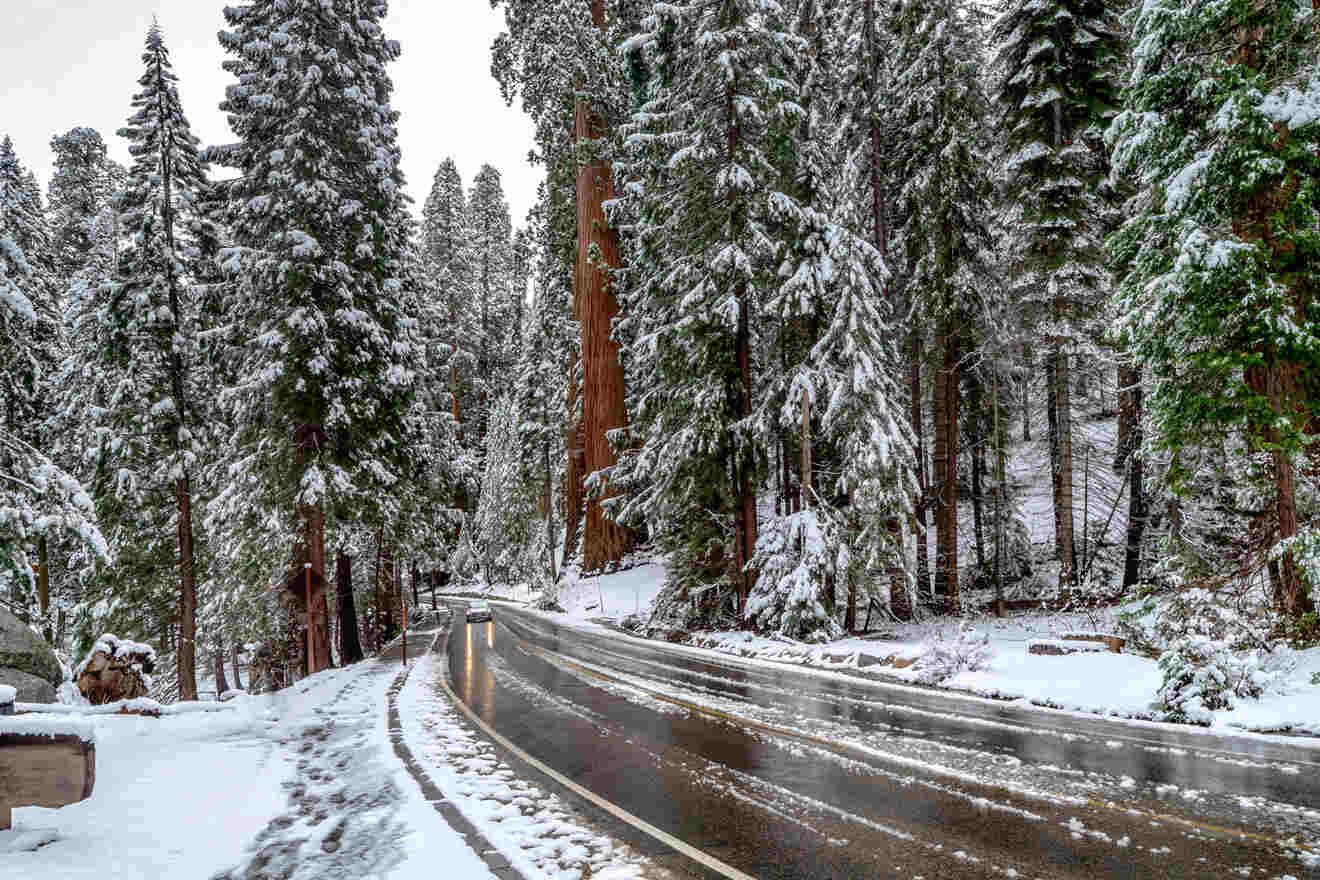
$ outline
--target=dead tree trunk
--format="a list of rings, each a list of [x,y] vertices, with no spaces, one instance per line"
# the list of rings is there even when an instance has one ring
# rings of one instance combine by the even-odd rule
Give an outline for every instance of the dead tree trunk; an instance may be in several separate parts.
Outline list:
[[[1140,368],[1124,367],[1120,375],[1120,386],[1125,389],[1128,396],[1129,420],[1126,450],[1129,461],[1129,503],[1123,586],[1124,591],[1136,585],[1140,578],[1141,549],[1147,514],[1144,486],[1143,459],[1141,453],[1142,437],[1142,393]]]
[[[231,664],[233,672],[234,684],[234,688],[242,690],[244,687],[240,675],[239,645],[235,642],[231,647]]]
[[[212,655],[217,698],[230,690],[230,688],[225,676],[224,661],[224,651],[220,648],[216,648]]]

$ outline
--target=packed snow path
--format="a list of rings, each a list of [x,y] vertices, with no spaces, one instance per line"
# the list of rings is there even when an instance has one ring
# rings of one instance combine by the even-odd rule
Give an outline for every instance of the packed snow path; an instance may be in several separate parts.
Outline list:
[[[926,876],[1121,877],[1320,877],[1320,787],[1315,749],[1302,744],[1229,738],[1036,710],[1028,707],[715,658],[709,654],[643,642],[588,627],[562,627],[536,615],[500,605],[495,623],[468,627],[458,614],[449,642],[450,669],[458,695],[493,728],[530,754],[632,814],[705,851],[735,869],[757,877]]]

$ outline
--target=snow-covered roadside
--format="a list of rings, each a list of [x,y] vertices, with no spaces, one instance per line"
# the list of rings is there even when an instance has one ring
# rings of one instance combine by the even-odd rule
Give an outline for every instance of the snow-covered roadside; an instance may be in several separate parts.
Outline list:
[[[442,683],[444,676],[443,657],[430,652],[419,659],[398,700],[404,740],[433,783],[524,877],[554,880],[577,880],[587,874],[594,880],[627,880],[641,877],[647,860],[576,819],[560,798],[520,778],[498,758],[492,746],[470,729],[444,693]]]
[[[1029,654],[1030,642],[1049,639],[1069,630],[1088,628],[1082,615],[1050,614],[973,621],[970,628],[989,637],[989,661],[980,669],[959,671],[937,684],[942,688],[1008,700],[1025,700],[1035,705],[1121,718],[1152,720],[1155,716],[1152,705],[1163,678],[1156,661],[1139,655],[1087,651],[1059,656]],[[878,675],[907,682],[921,682],[925,677],[921,662],[936,638],[954,639],[956,629],[945,623],[942,634],[938,627],[915,625],[896,627],[882,639],[853,637],[819,645],[806,645],[740,632],[693,633],[689,645],[723,654],[845,672]],[[1259,699],[1239,699],[1233,708],[1214,712],[1211,728],[1235,732],[1284,732],[1320,736],[1320,685],[1311,683],[1320,672],[1320,647],[1295,653],[1296,665],[1290,676]]]
[[[277,750],[269,732],[274,723],[256,701],[241,711],[174,715],[159,718],[119,715],[93,715],[80,722],[94,725],[97,747],[96,783],[91,799],[56,810],[28,807],[13,810],[13,832],[0,832],[0,852],[4,852],[5,876],[14,880],[93,877],[144,878],[175,876],[207,876],[237,860],[246,841],[281,808],[284,798],[279,785],[288,774],[291,758]],[[31,842],[36,837],[53,841],[35,851],[5,851]],[[22,719],[53,720],[55,716],[25,715]]]
[[[1093,612],[1056,613],[1050,612],[1020,613],[1002,619],[986,616],[969,619],[973,629],[989,638],[989,661],[979,670],[962,670],[938,683],[938,687],[988,697],[1025,701],[1041,706],[1126,719],[1147,720],[1156,717],[1152,707],[1163,678],[1155,660],[1139,655],[1088,652],[1055,656],[1029,654],[1031,641],[1055,639],[1062,633],[1081,630],[1115,632],[1117,611],[1111,608]],[[953,639],[958,634],[955,622],[942,620],[931,623],[885,625],[883,633],[813,645],[743,632],[698,632],[690,634],[687,647],[767,662],[778,662],[854,675],[874,675],[905,682],[919,682],[927,678],[917,663],[938,638]],[[1234,708],[1214,712],[1211,728],[1234,732],[1290,733],[1320,736],[1320,683],[1320,648],[1295,653],[1294,672],[1258,699],[1238,699]],[[566,613],[536,612],[561,623],[589,626],[603,618],[620,620],[640,606],[644,618],[664,581],[663,561],[655,560],[620,572],[587,578],[571,577],[561,586],[560,599]],[[517,590],[495,588],[490,595],[517,595]]]
[[[16,808],[13,832],[0,832],[0,851],[21,849],[43,838],[53,841],[37,850],[5,852],[5,880],[44,880],[70,878],[242,877],[269,871],[287,878],[433,878],[438,865],[464,878],[494,877],[477,856],[429,805],[392,752],[386,723],[386,691],[401,669],[396,656],[394,663],[371,661],[320,673],[274,695],[235,697],[232,711],[167,715],[160,718],[117,715],[83,715],[78,723],[94,725],[97,742],[97,782],[91,799],[59,810]]]
[[[583,577],[573,568],[566,570],[557,588],[557,598],[567,617],[576,620],[588,620],[602,618],[623,619],[629,615],[638,614],[644,617],[663,584],[665,573],[664,561],[656,559],[637,559],[635,565],[610,574]],[[497,584],[492,586],[480,586],[479,591],[490,597],[525,602],[531,597],[526,585]]]

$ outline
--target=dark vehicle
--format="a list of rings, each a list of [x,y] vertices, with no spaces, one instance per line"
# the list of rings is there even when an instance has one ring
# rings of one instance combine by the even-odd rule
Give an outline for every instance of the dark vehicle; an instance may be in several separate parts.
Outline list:
[[[489,603],[484,600],[473,600],[467,605],[466,618],[467,622],[491,621],[492,617],[492,612]]]

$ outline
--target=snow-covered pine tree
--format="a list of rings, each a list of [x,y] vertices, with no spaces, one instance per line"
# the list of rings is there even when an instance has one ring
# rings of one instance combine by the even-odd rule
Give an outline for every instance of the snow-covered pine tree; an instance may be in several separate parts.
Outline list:
[[[528,565],[534,579],[552,583],[558,579],[556,540],[565,520],[557,515],[555,484],[563,469],[565,427],[569,422],[565,412],[565,390],[569,383],[553,381],[566,371],[566,352],[574,352],[579,338],[577,325],[571,320],[572,238],[573,209],[571,179],[561,179],[560,196],[556,198],[553,178],[539,187],[538,199],[527,219],[528,234],[536,249],[533,254],[533,293],[524,330],[524,342],[517,373],[517,399],[524,418],[520,429],[526,477],[537,490],[539,516],[545,521],[541,535],[534,536]]]
[[[796,200],[777,202],[778,220],[789,232],[779,275],[785,280],[763,311],[777,316],[779,340],[767,339],[766,364],[780,363],[767,382],[761,403],[785,443],[796,434],[797,466],[803,492],[800,509],[786,510],[767,528],[752,567],[761,573],[746,615],[795,638],[811,638],[839,631],[835,595],[840,586],[848,591],[844,627],[855,627],[857,597],[881,570],[890,573],[890,602],[905,603],[907,588],[901,523],[911,517],[911,494],[916,491],[911,433],[905,421],[889,302],[883,287],[889,275],[880,252],[864,235],[874,218],[867,163],[871,147],[867,114],[835,116],[843,83],[837,77],[842,28],[834,29],[838,8],[812,0],[800,4],[794,27],[809,50],[799,60],[799,102],[805,113],[783,172]]]
[[[1127,208],[1128,219],[1109,243],[1120,278],[1121,339],[1152,378],[1150,413],[1158,444],[1171,452],[1175,465],[1199,444],[1219,444],[1227,434],[1245,430],[1250,446],[1266,458],[1272,519],[1264,545],[1279,555],[1274,600],[1280,613],[1295,621],[1314,608],[1315,585],[1302,576],[1292,549],[1313,527],[1298,521],[1295,459],[1316,449],[1308,438],[1319,433],[1316,376],[1320,374],[1320,345],[1313,330],[1320,318],[1320,191],[1314,183],[1320,169],[1320,74],[1315,61],[1314,13],[1308,5],[1255,3],[1243,0],[1208,5],[1185,0],[1152,0],[1131,12],[1134,59],[1124,94],[1124,107],[1106,136],[1114,150],[1113,171],[1143,187]],[[1185,465],[1169,475],[1176,486],[1186,478]]]
[[[54,157],[54,168],[48,189],[47,207],[57,271],[66,284],[82,268],[94,247],[92,227],[101,211],[116,192],[106,145],[100,133],[90,127],[76,127],[64,134],[53,137],[50,144]]]
[[[527,549],[537,532],[536,487],[525,478],[521,430],[522,417],[516,399],[509,393],[500,397],[492,408],[481,491],[471,529],[471,539],[485,584],[514,583],[530,577],[534,572],[523,569]]]
[[[464,436],[463,424],[472,414],[464,411],[463,402],[471,396],[464,390],[469,386],[475,370],[475,359],[471,343],[474,330],[468,258],[472,255],[466,244],[466,203],[461,176],[452,158],[446,158],[437,169],[431,190],[424,204],[422,227],[422,258],[436,295],[430,320],[435,326],[434,340],[445,349],[431,351],[432,358],[447,363],[449,406],[461,440]],[[467,434],[473,449],[480,439],[470,430]],[[475,489],[461,496],[459,506],[466,507],[465,498],[475,494]],[[474,473],[469,480],[475,488],[476,477]],[[474,467],[469,460],[466,470],[473,471]]]
[[[196,699],[196,630],[199,581],[195,502],[200,461],[209,424],[209,386],[198,351],[199,298],[193,286],[201,253],[196,241],[198,234],[213,238],[199,209],[209,185],[196,138],[183,111],[168,49],[159,26],[153,24],[147,35],[133,113],[119,135],[127,140],[133,160],[126,186],[118,201],[121,229],[128,240],[98,319],[108,326],[108,344],[95,349],[95,370],[107,378],[109,395],[104,408],[104,468],[115,475],[106,491],[116,496],[104,519],[137,564],[124,573],[135,590],[153,579],[167,596],[171,582],[179,599],[176,668],[180,699]],[[111,621],[103,621],[91,632],[104,631]],[[165,510],[146,510],[164,503]]]
[[[622,508],[622,521],[650,523],[661,545],[674,552],[670,581],[658,603],[661,614],[684,626],[696,617],[740,614],[755,576],[748,566],[756,548],[759,451],[768,444],[752,418],[755,403],[753,313],[774,289],[783,226],[770,220],[794,201],[782,188],[774,151],[788,143],[802,116],[790,76],[802,45],[789,31],[778,4],[733,0],[693,0],[682,4],[656,3],[630,48],[645,48],[653,72],[648,98],[623,131],[634,154],[623,172],[631,205],[635,272],[628,277],[620,335],[629,341],[625,357],[631,378],[629,408],[633,446],[624,453],[611,479],[630,494]]]
[[[472,346],[476,367],[472,375],[472,404],[469,408],[474,428],[474,440],[484,445],[491,408],[500,392],[492,383],[509,369],[508,344],[512,336],[510,290],[512,278],[512,222],[499,171],[486,163],[479,171],[468,196],[465,228],[469,279],[469,306],[474,322]]]
[[[43,417],[37,390],[48,381],[45,372],[58,323],[49,256],[40,252],[47,244],[42,215],[8,136],[0,144],[0,590],[17,599],[31,598],[38,587],[32,562],[39,553],[38,543],[49,535],[67,531],[103,563],[110,558],[108,546],[97,528],[93,503],[76,478],[57,466],[33,441]],[[34,250],[30,259],[24,245]]]
[[[972,341],[981,292],[996,285],[990,218],[991,177],[984,147],[988,104],[981,80],[983,35],[978,10],[946,0],[905,0],[895,6],[889,28],[897,34],[887,90],[894,139],[889,146],[894,179],[899,185],[895,200],[897,253],[894,262],[919,325],[915,331],[934,330],[940,357],[935,384],[934,499],[937,530],[936,598],[939,605],[958,608],[957,493],[960,387],[964,356]]]
[[[221,45],[232,57],[223,65],[235,78],[222,105],[240,142],[207,150],[204,157],[235,169],[239,175],[219,185],[235,244],[221,258],[233,281],[222,318],[240,330],[233,385],[219,395],[234,432],[229,451],[229,483],[212,506],[210,519],[236,531],[225,552],[263,560],[267,574],[289,560],[270,544],[273,516],[296,517],[302,546],[295,553],[324,573],[322,531],[325,515],[372,507],[408,476],[407,447],[398,441],[407,429],[420,356],[416,318],[402,306],[408,228],[387,65],[399,56],[399,46],[381,30],[387,3],[343,0],[256,0],[227,8]]]
[[[1012,0],[995,24],[991,35],[997,47],[997,94],[1006,160],[1002,163],[1009,212],[1005,219],[1011,282],[1009,294],[1034,338],[1049,342],[1053,364],[1048,404],[1055,412],[1055,504],[1056,546],[1061,550],[1060,589],[1066,591],[1077,585],[1073,515],[1073,433],[1070,364],[1099,334],[1093,325],[1111,289],[1104,262],[1103,239],[1113,209],[1105,183],[1109,164],[1101,138],[1116,110],[1121,46],[1117,22],[1103,0]]]

